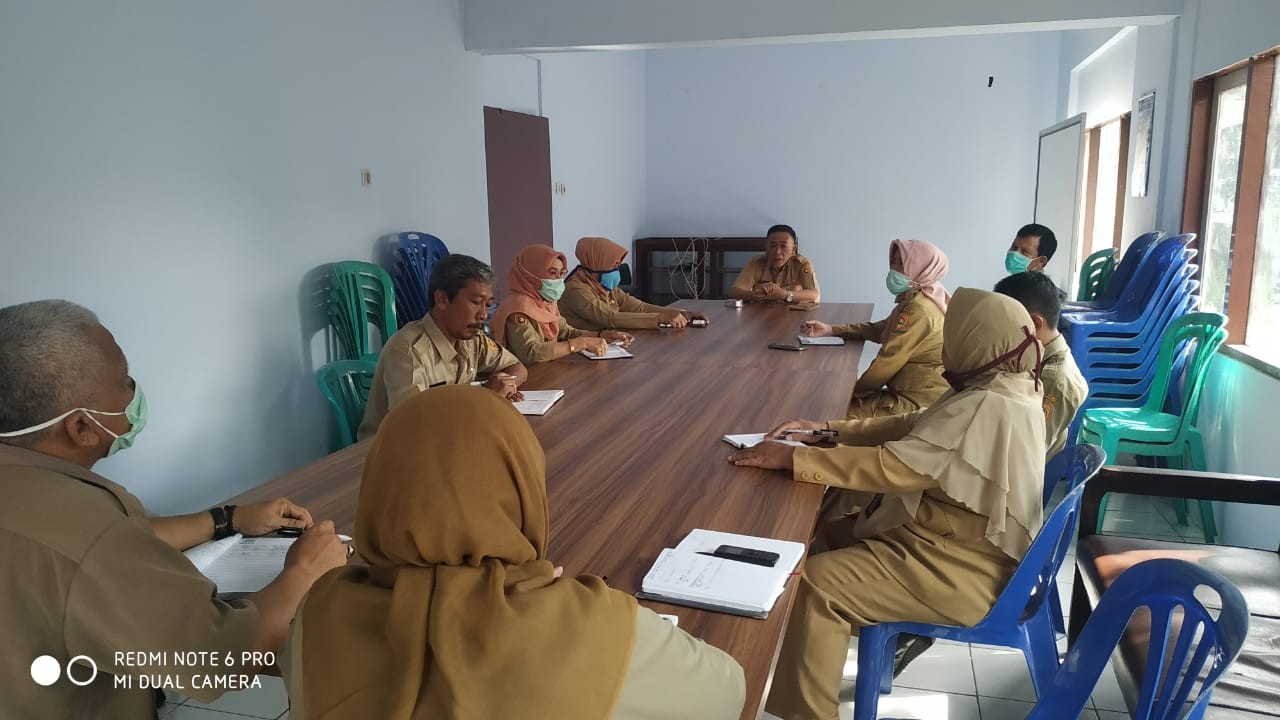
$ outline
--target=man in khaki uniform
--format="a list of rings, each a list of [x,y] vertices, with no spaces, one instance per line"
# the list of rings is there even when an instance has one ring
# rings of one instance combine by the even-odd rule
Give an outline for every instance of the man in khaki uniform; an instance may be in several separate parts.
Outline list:
[[[1029,312],[1035,325],[1037,338],[1044,347],[1041,375],[1043,387],[1043,409],[1046,426],[1047,458],[1051,458],[1066,447],[1069,427],[1087,397],[1089,388],[1076,363],[1065,340],[1057,329],[1061,306],[1058,288],[1048,276],[1038,272],[1025,272],[1007,276],[994,287],[995,291],[1018,300]]]
[[[242,653],[279,651],[301,597],[321,574],[346,563],[347,552],[328,521],[312,526],[310,514],[285,500],[169,518],[149,518],[138,499],[122,487],[91,471],[98,460],[129,447],[147,422],[143,393],[130,376],[124,354],[90,311],[66,301],[40,301],[0,309],[0,491],[7,500],[0,505],[0,632],[6,647],[0,662],[0,718],[155,719],[155,690],[139,687],[144,675],[196,699],[210,703],[228,689],[251,686],[265,658],[243,658]],[[216,588],[179,551],[223,533],[263,534],[284,527],[311,527],[290,549],[282,573],[262,590],[230,603],[215,599]],[[216,653],[217,659],[177,664],[176,653]]]
[[[432,271],[427,285],[433,305],[427,317],[407,324],[392,336],[380,353],[363,420],[356,436],[362,440],[373,436],[386,414],[402,400],[430,388],[450,384],[470,384],[479,374],[487,375],[486,387],[514,401],[523,399],[517,387],[527,379],[527,371],[517,358],[484,334],[484,325],[493,297],[493,274],[487,264],[469,256],[454,254],[441,259]]]
[[[817,278],[811,263],[808,259],[797,254],[798,245],[795,231],[788,225],[775,225],[769,229],[767,236],[766,253],[751,259],[742,270],[729,292],[730,297],[747,300],[771,301],[793,303],[817,303],[821,300]]]

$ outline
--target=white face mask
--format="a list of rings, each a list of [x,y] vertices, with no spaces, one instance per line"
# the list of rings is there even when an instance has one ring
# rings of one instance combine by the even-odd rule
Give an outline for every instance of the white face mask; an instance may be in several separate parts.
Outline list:
[[[107,455],[109,457],[122,450],[129,448],[145,426],[147,418],[147,403],[141,387],[135,383],[134,397],[123,412],[108,412],[82,408],[75,408],[43,423],[19,430],[0,433],[0,438],[9,437],[18,437],[44,430],[57,424],[76,412],[82,412],[101,429],[113,437],[113,441]],[[130,429],[123,434],[117,434],[104,426],[94,415],[113,416],[125,416],[130,424]]]

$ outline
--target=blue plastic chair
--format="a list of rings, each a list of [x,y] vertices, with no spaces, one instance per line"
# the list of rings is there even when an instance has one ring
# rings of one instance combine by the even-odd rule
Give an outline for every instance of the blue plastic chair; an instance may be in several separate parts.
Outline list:
[[[1154,559],[1131,566],[1106,590],[1074,645],[1068,651],[1060,669],[1041,691],[1028,720],[1055,720],[1080,717],[1101,675],[1109,670],[1110,660],[1130,621],[1141,607],[1150,610],[1151,626],[1145,664],[1133,717],[1142,720],[1197,720],[1203,717],[1210,701],[1213,688],[1240,653],[1249,629],[1249,615],[1246,601],[1238,589],[1219,574],[1188,562],[1175,559]],[[1221,609],[1215,614],[1195,597],[1196,590],[1203,585],[1218,593]],[[1181,613],[1181,622],[1175,629],[1170,626],[1175,613]]]
[[[859,635],[854,710],[854,720],[873,720],[877,715],[879,695],[891,692],[893,663],[897,635],[904,633],[968,643],[983,643],[1019,649],[1024,653],[1037,694],[1047,688],[1059,666],[1055,630],[1048,595],[1074,536],[1086,477],[1065,497],[1048,517],[1004,590],[986,616],[972,628],[909,622],[884,623],[863,627]]]
[[[344,448],[354,443],[359,426],[363,419],[377,363],[367,360],[343,360],[327,364],[317,371],[317,384],[334,411],[337,449]]]
[[[1093,476],[1106,461],[1106,454],[1099,446],[1087,444],[1081,444],[1073,446],[1068,446],[1054,456],[1046,465],[1043,494],[1043,505],[1047,510],[1053,494],[1060,483],[1067,482],[1067,489],[1072,490],[1088,478]],[[1058,589],[1056,584],[1051,584],[1048,591],[1051,617],[1056,633],[1066,633],[1066,624]]]
[[[1094,301],[1063,303],[1062,312],[1107,310],[1113,307],[1128,285],[1141,261],[1149,250],[1164,237],[1163,231],[1153,231],[1140,236],[1133,241],[1121,259],[1106,287]]]
[[[431,301],[428,291],[430,274],[436,263],[449,254],[448,248],[437,236],[418,232],[403,232],[398,235],[398,245],[394,251],[396,257],[393,279],[397,301],[397,318],[400,328],[408,323],[422,318],[429,312]]]

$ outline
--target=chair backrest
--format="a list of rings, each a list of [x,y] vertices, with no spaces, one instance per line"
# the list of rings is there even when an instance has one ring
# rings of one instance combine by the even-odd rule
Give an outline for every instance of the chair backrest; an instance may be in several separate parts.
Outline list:
[[[1133,718],[1140,720],[1173,720],[1200,717],[1208,705],[1212,689],[1242,649],[1249,627],[1248,605],[1238,589],[1218,573],[1182,560],[1163,558],[1138,563],[1121,574],[1104,593],[1072,648],[1027,720],[1079,717],[1133,617],[1141,607],[1149,609],[1151,625],[1146,659]],[[1205,585],[1217,593],[1222,607],[1216,617],[1196,596],[1196,589]],[[1179,626],[1172,627],[1175,614],[1181,615]]]
[[[372,263],[350,261],[336,263],[332,266],[330,277],[329,316],[348,359],[360,359],[372,353],[372,344],[369,338],[369,325],[375,326],[381,336],[381,343],[385,344],[398,328],[395,313],[395,294],[389,274],[381,267]]]
[[[343,360],[327,364],[317,371],[317,383],[321,391],[334,410],[336,423],[336,436],[340,444],[339,449],[353,444],[366,407],[377,363],[365,360]]]
[[[1208,367],[1227,334],[1225,327],[1226,317],[1219,313],[1197,312],[1184,315],[1173,322],[1162,336],[1159,355],[1144,409],[1153,412],[1160,412],[1166,406],[1168,389],[1174,374],[1174,363],[1180,353],[1188,352],[1186,343],[1194,343],[1195,348],[1182,375],[1181,421],[1176,442],[1182,440],[1188,428],[1195,422],[1201,391]]]
[[[1082,444],[1066,447],[1055,455],[1046,465],[1042,502],[1046,510],[1058,484],[1064,480],[1068,481],[1067,490],[1073,489],[1087,478],[1092,477],[1106,461],[1106,452],[1098,445]]]
[[[419,232],[405,232],[398,235],[398,246],[395,251],[396,260],[393,278],[396,291],[399,327],[403,327],[406,323],[422,318],[430,309],[431,301],[428,291],[430,274],[436,263],[449,254],[448,247],[436,236]]]
[[[1080,273],[1080,278],[1077,296],[1077,301],[1090,301],[1096,299],[1107,286],[1115,270],[1116,257],[1119,252],[1114,248],[1107,248],[1093,253],[1084,261]]]
[[[1149,251],[1165,234],[1161,231],[1154,231],[1143,234],[1133,240],[1124,254],[1119,260],[1109,282],[1096,299],[1099,306],[1108,307],[1116,302],[1132,278],[1139,264]]]
[[[1194,236],[1189,234],[1169,237],[1160,241],[1144,256],[1127,287],[1122,292],[1114,308],[1119,317],[1135,318],[1141,315],[1167,290],[1169,285],[1180,278],[1182,269],[1194,256],[1194,251],[1188,251],[1186,244]]]
[[[1075,535],[1080,505],[1085,485],[1091,475],[1082,479],[1047,516],[1028,550],[1005,588],[981,623],[1013,627],[1023,619],[1035,613],[1047,598],[1050,588],[1056,581],[1056,575]]]

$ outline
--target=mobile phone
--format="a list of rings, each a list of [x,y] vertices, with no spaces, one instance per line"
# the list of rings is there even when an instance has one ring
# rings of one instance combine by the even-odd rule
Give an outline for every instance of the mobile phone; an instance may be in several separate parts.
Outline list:
[[[707,327],[707,321],[703,319],[694,319],[689,321],[689,325],[692,327]]]
[[[806,347],[797,343],[769,343],[768,348],[773,349],[793,351],[802,351],[806,350]]]
[[[720,545],[712,555],[718,557],[772,568],[780,558],[779,553],[730,545]]]
[[[299,537],[303,534],[303,530],[301,528],[287,527],[282,527],[277,529],[276,534],[281,537]]]

